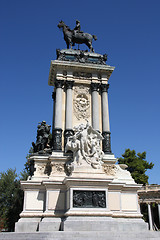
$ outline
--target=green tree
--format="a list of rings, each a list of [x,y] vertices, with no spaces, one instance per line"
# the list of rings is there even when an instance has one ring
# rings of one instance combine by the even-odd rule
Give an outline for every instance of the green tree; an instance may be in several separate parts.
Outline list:
[[[23,193],[21,189],[20,188],[20,182],[17,178],[16,170],[10,169],[9,169],[5,172],[0,172],[0,214],[1,218],[0,219],[0,224],[2,227],[8,231],[14,231],[14,226],[16,221],[18,221],[20,212],[22,211],[23,201]]]
[[[8,231],[14,231],[15,222],[17,222],[19,218],[19,214],[22,212],[23,208],[23,198],[24,200],[23,192],[21,189],[20,185],[20,181],[23,180],[27,180],[28,176],[29,176],[30,170],[29,158],[34,150],[31,147],[26,157],[26,163],[24,164],[24,168],[21,172],[19,176],[17,174],[15,169],[9,169],[5,172],[0,172],[0,230],[4,229]]]
[[[27,180],[27,179],[30,174],[30,164],[29,159],[31,155],[33,152],[33,148],[31,147],[28,154],[27,153],[26,159],[26,163],[24,165],[24,169],[21,171],[20,176],[20,180],[25,180],[23,181]]]
[[[119,158],[118,161],[119,164],[125,164],[129,167],[127,169],[131,174],[136,183],[145,185],[148,184],[148,178],[149,178],[146,174],[147,169],[152,169],[154,165],[152,162],[150,163],[145,160],[146,158],[146,152],[138,153],[137,152],[137,156],[135,150],[126,149],[124,154],[121,155],[123,156]]]

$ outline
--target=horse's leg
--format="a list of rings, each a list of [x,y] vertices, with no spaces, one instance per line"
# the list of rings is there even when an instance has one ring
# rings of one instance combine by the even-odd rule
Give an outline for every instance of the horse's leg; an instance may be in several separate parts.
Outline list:
[[[70,41],[70,46],[72,50],[72,41]]]
[[[93,52],[94,52],[94,50],[92,45],[92,41],[90,41],[90,51]]]
[[[72,42],[71,38],[68,38],[68,43],[71,49],[72,49]]]
[[[94,50],[92,46],[92,43],[89,41],[87,41],[86,44],[90,50],[90,52],[94,52]]]

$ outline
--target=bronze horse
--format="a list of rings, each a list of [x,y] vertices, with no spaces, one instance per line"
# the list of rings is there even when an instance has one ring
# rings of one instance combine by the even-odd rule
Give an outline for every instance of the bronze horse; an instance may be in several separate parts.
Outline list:
[[[90,52],[94,52],[94,50],[92,46],[92,39],[97,40],[97,37],[94,35],[88,34],[90,33],[77,32],[73,30],[72,30],[62,21],[60,21],[58,25],[58,27],[63,29],[64,39],[67,45],[67,48],[68,50],[70,45],[71,49],[73,48],[71,47],[75,45],[75,43],[79,44],[83,44],[83,43],[87,45],[90,50]]]

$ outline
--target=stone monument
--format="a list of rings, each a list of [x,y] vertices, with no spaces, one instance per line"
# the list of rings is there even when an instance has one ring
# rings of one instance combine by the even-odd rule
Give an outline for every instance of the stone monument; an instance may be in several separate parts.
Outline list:
[[[54,88],[53,93],[53,113],[52,138],[49,139],[50,126],[44,121],[38,126],[36,143],[33,142],[34,152],[30,158],[31,168],[31,174],[27,181],[22,181],[21,185],[24,192],[24,207],[19,220],[16,224],[15,232],[34,232],[38,231],[42,232],[65,231],[105,231],[110,230],[145,231],[147,226],[142,219],[138,203],[137,190],[142,186],[135,183],[129,172],[126,170],[126,166],[116,164],[117,160],[111,150],[110,130],[108,100],[109,79],[115,68],[106,64],[107,54],[102,55],[94,52],[92,45],[92,40],[95,36],[80,31],[80,23],[77,19],[77,25],[73,31],[61,21],[58,25],[59,28],[63,28],[64,37],[67,44],[67,49],[57,50],[57,60],[51,61],[48,84]],[[90,51],[74,50],[71,48],[77,43],[79,44],[84,43],[89,47]]]

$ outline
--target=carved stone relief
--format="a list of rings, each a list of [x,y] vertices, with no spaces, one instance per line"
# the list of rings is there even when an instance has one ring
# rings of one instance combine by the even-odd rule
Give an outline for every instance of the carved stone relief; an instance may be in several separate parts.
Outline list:
[[[104,172],[108,175],[113,175],[114,176],[116,172],[116,168],[115,165],[105,164],[103,166]]]
[[[74,114],[78,120],[83,119],[88,119],[90,116],[90,109],[89,92],[89,87],[85,87],[82,85],[80,86],[76,86],[74,89],[74,98],[73,102]]]
[[[67,139],[67,143],[65,149],[66,153],[68,151],[72,151],[73,153],[73,163],[74,165],[78,165],[89,164],[92,168],[96,169],[100,168],[103,162],[102,163],[103,156],[103,152],[101,149],[100,142],[103,138],[101,134],[90,126],[88,121],[86,125],[82,124],[78,126],[73,128],[75,134]]]
[[[44,175],[45,173],[45,166],[46,168],[45,164],[46,166],[45,162],[44,164],[35,164],[36,171],[35,171],[34,175],[36,176],[40,175]]]
[[[106,206],[106,198],[105,191],[90,191],[74,190],[73,193],[73,207],[84,208],[105,208]]]
[[[60,173],[64,172],[64,164],[62,163],[51,163],[52,167],[52,172],[56,172]]]

